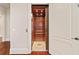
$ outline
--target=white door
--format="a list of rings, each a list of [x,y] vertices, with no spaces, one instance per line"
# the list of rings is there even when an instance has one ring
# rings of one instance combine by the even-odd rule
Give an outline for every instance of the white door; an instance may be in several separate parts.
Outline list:
[[[77,4],[72,4],[71,10],[72,8],[71,13],[71,40],[75,42],[73,43],[75,47],[75,52],[73,53],[78,54],[79,54],[79,5]]]
[[[31,26],[31,18],[30,20],[31,16],[30,17],[31,9],[31,4],[28,4],[24,3],[26,4],[20,3],[21,4],[15,3],[11,3],[10,6],[10,37],[11,45],[11,49],[10,53],[13,54],[27,54],[31,53],[31,28],[30,30]],[[27,32],[27,30],[28,30],[28,31]]]
[[[75,4],[73,7],[73,4],[49,4],[49,53],[52,54],[79,54],[78,44],[78,40],[71,39],[74,38],[75,34],[74,36],[74,33],[79,33],[78,30],[78,25],[77,28],[76,26],[77,25],[79,24],[74,22],[77,22],[78,22],[78,19],[76,19],[76,21],[75,20],[75,18],[79,18],[78,17],[78,7],[77,8]],[[73,16],[72,13],[72,12],[75,13]],[[75,16],[74,19],[71,18],[74,16]],[[76,32],[76,27],[77,29],[77,30]],[[76,11],[77,13],[74,12]],[[77,14],[77,16],[74,15],[76,15]]]

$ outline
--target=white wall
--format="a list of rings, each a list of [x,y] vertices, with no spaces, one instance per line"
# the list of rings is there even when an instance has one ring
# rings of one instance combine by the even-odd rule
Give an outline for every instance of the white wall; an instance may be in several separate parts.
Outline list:
[[[4,4],[0,4],[0,36],[1,36],[3,41],[9,41],[10,37],[9,39],[10,29],[9,31],[10,23],[9,25],[10,17],[10,11],[9,4],[7,3],[2,3]]]
[[[28,4],[23,4],[25,3],[21,4],[23,3],[18,4],[20,3],[11,3],[10,6],[10,18],[11,16],[10,21],[10,34],[11,48],[11,53],[16,54],[16,53],[19,54],[23,54],[30,53],[30,48],[31,50],[30,46],[31,48],[30,44],[31,45],[30,43],[31,41],[28,36],[29,36],[29,32],[27,35],[26,28],[28,28],[29,24],[28,26],[29,20],[29,16],[31,18],[29,15],[30,9],[29,9],[31,6],[29,8]],[[31,25],[31,24],[30,23],[30,25]]]
[[[10,39],[10,7],[9,7],[5,9],[5,37],[6,39],[4,40],[9,41]]]
[[[3,42],[5,39],[5,8],[1,6],[0,7],[0,37],[2,37]]]

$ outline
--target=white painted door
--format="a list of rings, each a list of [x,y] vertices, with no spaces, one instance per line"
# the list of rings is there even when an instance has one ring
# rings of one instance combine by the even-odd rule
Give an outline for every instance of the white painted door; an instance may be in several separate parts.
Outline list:
[[[77,5],[69,4],[49,4],[49,53],[52,54],[79,54],[78,42],[79,44],[78,40],[71,39],[74,38],[76,32],[78,37],[78,32],[79,34],[78,30],[79,28],[78,27],[78,23],[75,23],[79,21],[78,18],[78,14],[79,12],[78,11],[78,7],[75,6]],[[77,15],[76,17],[75,15],[76,15]],[[75,20],[76,18],[76,22]],[[76,13],[75,12],[76,10]],[[75,14],[72,14],[73,13]]]
[[[31,28],[30,30],[31,26],[31,22],[30,24],[31,20],[30,17],[31,19],[30,13],[31,13],[30,9],[31,11],[31,5],[29,4],[23,3],[25,4],[21,3],[20,4],[16,3],[11,3],[10,6],[10,37],[11,45],[11,49],[10,53],[13,54],[27,54],[31,53],[31,42],[30,44],[31,40]],[[28,30],[26,33],[26,28]]]
[[[75,42],[73,43],[75,47],[75,52],[73,53],[78,54],[79,54],[79,4],[72,4],[71,10],[72,8],[71,13],[71,40]]]

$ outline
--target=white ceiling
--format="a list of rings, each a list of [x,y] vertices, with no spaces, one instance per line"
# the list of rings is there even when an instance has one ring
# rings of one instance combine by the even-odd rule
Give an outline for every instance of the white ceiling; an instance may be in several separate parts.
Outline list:
[[[5,8],[9,8],[10,6],[10,4],[8,3],[0,3],[0,6]]]

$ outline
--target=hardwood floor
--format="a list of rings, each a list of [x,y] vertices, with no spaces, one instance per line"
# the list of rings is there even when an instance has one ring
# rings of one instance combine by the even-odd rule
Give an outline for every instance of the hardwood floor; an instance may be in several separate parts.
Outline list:
[[[12,55],[52,55],[48,53],[50,52],[46,51],[32,51],[32,53],[26,54],[9,54]]]
[[[1,40],[0,45],[0,55],[9,55],[10,51],[10,41],[4,41],[2,42]]]
[[[32,51],[31,55],[49,55],[48,51]]]

